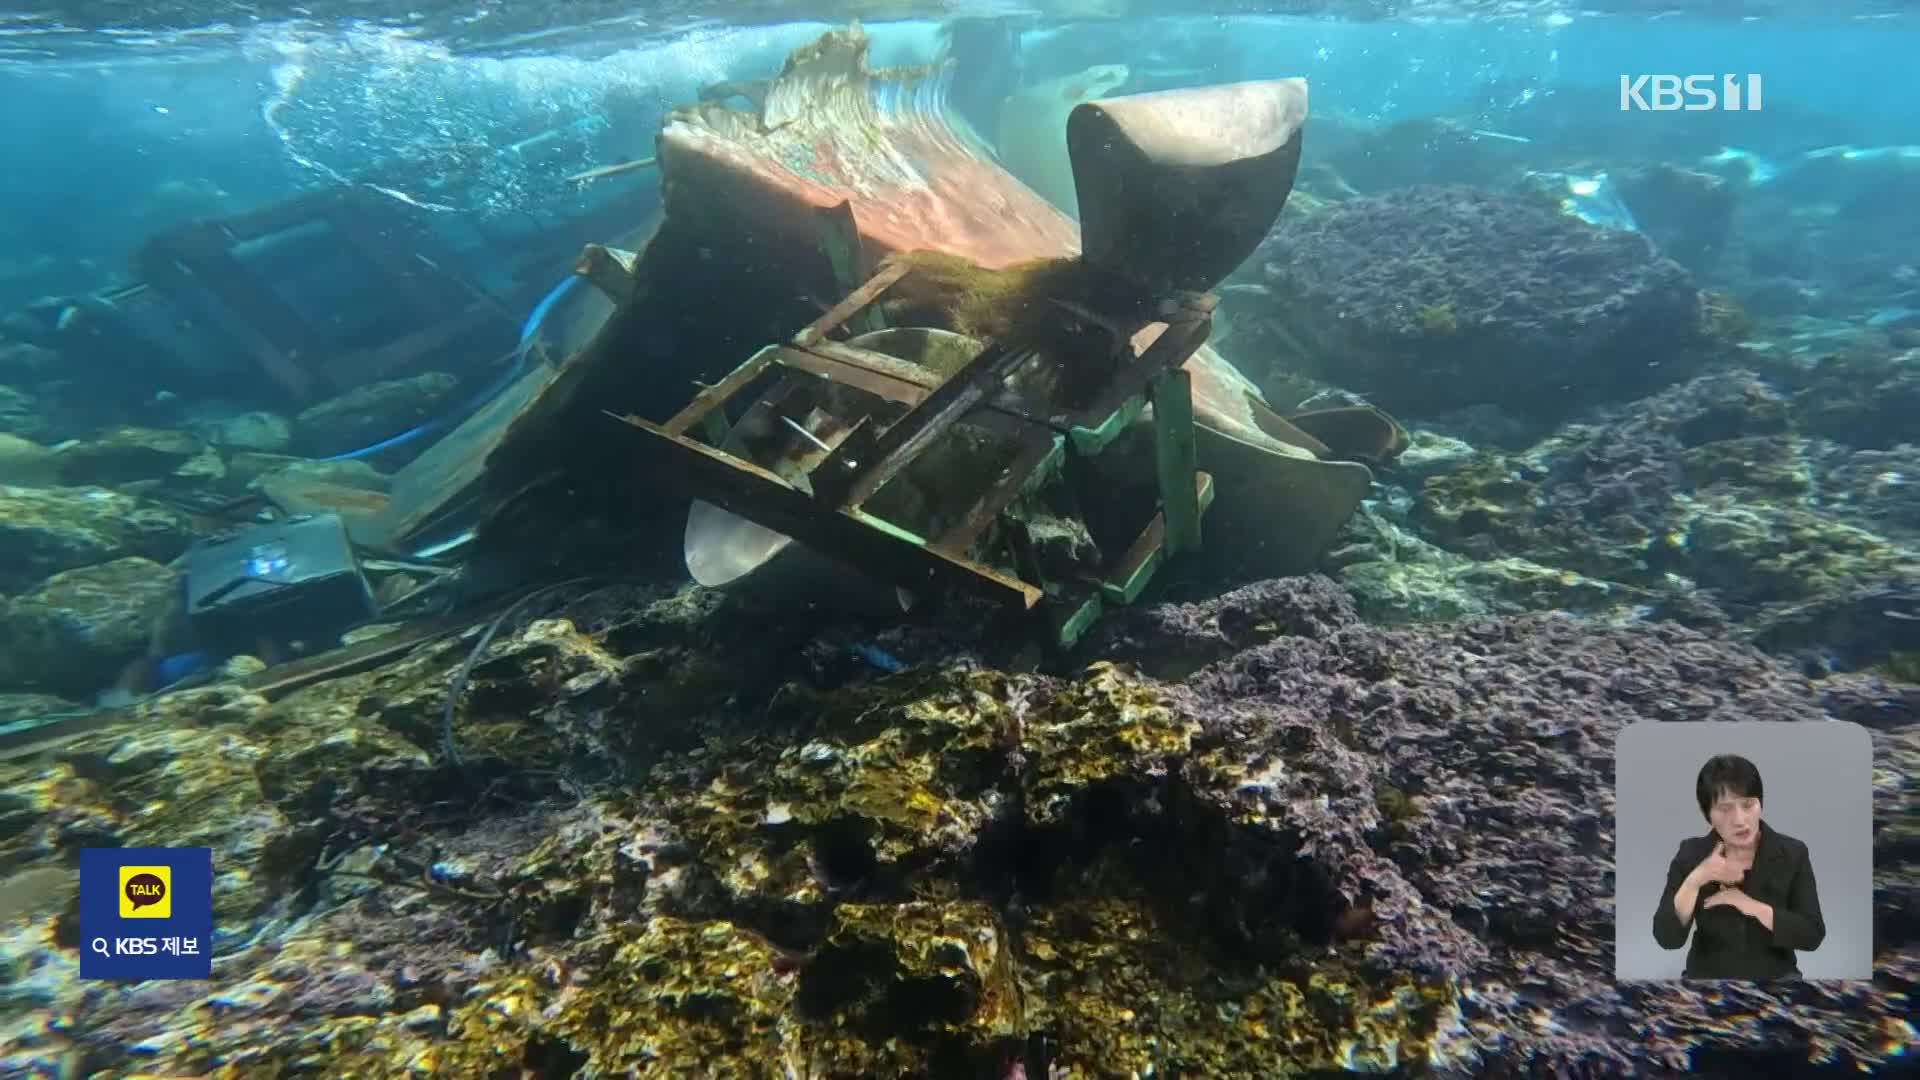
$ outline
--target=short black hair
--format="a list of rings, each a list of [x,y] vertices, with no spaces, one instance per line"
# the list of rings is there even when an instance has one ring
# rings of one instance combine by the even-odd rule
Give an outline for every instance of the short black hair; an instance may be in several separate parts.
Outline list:
[[[1703,815],[1710,818],[1711,806],[1722,792],[1738,797],[1750,797],[1764,800],[1762,779],[1756,767],[1749,759],[1736,755],[1723,754],[1712,757],[1700,768],[1696,783],[1696,796]]]

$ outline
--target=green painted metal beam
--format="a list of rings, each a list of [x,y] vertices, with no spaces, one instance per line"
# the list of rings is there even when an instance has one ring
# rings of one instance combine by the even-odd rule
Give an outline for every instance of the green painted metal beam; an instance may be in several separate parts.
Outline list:
[[[1199,499],[1195,481],[1197,463],[1190,375],[1183,367],[1174,367],[1156,377],[1152,386],[1159,489],[1165,518],[1164,554],[1172,556],[1199,549],[1201,542]]]
[[[1136,395],[1122,401],[1118,408],[1095,426],[1074,425],[1069,431],[1075,451],[1086,456],[1097,455],[1118,438],[1144,411],[1147,402],[1143,395]]]
[[[1071,649],[1100,617],[1104,609],[1100,594],[1096,593],[1089,596],[1063,620],[1057,633],[1057,639],[1061,648]]]
[[[1147,557],[1132,568],[1131,572],[1123,579],[1104,582],[1101,590],[1106,600],[1116,606],[1124,606],[1132,604],[1146,588],[1165,561],[1167,556],[1163,547],[1150,552]]]

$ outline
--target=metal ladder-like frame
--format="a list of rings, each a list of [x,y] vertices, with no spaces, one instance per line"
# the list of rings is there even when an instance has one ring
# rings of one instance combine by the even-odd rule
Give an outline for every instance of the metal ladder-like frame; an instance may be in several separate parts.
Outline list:
[[[976,409],[995,409],[991,399],[1002,378],[1028,355],[991,343],[950,377],[912,377],[896,359],[828,339],[827,334],[862,314],[910,271],[898,262],[880,271],[787,342],[763,348],[664,423],[609,413],[646,434],[665,471],[695,496],[908,589],[953,588],[1023,612],[1046,611],[1056,645],[1071,647],[1110,605],[1133,603],[1169,557],[1201,547],[1201,518],[1213,499],[1212,479],[1197,469],[1191,383],[1183,365],[1210,333],[1214,296],[1185,295],[1167,300],[1156,320],[1131,328],[1124,364],[1088,407],[1062,427],[1026,424],[1011,465],[949,530],[936,537],[921,537],[867,511],[864,505],[953,425]],[[968,557],[969,548],[1021,495],[1061,468],[1068,454],[1096,455],[1113,443],[1152,403],[1160,504],[1132,544],[1102,572],[1098,584],[1045,581],[1023,528],[1008,529],[1017,577]],[[765,468],[719,449],[728,434],[727,405],[775,367],[842,383],[906,407],[905,414],[882,426],[863,416],[809,476],[810,494]]]

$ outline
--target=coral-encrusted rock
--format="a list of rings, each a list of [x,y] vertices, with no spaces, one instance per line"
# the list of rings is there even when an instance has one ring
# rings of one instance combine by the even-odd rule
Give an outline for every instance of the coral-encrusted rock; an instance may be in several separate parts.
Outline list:
[[[287,418],[275,413],[263,411],[251,411],[237,414],[206,416],[190,421],[189,428],[212,445],[230,450],[275,453],[283,451],[292,440],[292,424]]]
[[[1829,713],[1838,719],[1849,721],[1871,729],[1890,730],[1920,724],[1920,684],[1895,684],[1873,675],[1847,674],[1824,679],[1820,685],[1823,704]],[[1902,775],[1920,777],[1920,772],[1907,772]]]
[[[1727,244],[1739,199],[1739,187],[1722,177],[1660,163],[1624,169],[1613,177],[1639,228],[1665,253],[1697,276],[1713,272]]]
[[[1638,235],[1597,229],[1539,202],[1463,187],[1422,187],[1345,202],[1274,232],[1254,258],[1266,266],[1271,326],[1256,318],[1239,318],[1237,330],[1274,348],[1276,368],[1298,370],[1367,396],[1396,416],[1418,419],[1483,401],[1545,422],[1602,402],[1628,398],[1684,378],[1710,355],[1699,295],[1683,267],[1657,254]]]
[[[1824,478],[1821,502],[1832,512],[1865,527],[1920,546],[1920,441],[1902,444],[1888,451],[1858,450],[1839,460]],[[1920,426],[1911,433],[1915,440],[1920,440]]]
[[[1640,720],[1823,719],[1807,685],[1756,651],[1730,647],[1670,623],[1602,631],[1560,614],[1531,616],[1420,631],[1380,632],[1360,625],[1320,639],[1283,638],[1193,677],[1192,691],[1236,727],[1261,721],[1259,702],[1325,721],[1343,749],[1364,759],[1396,861],[1425,897],[1475,933],[1521,948],[1564,931],[1598,940],[1610,935],[1608,825],[1614,738],[1625,724]],[[1335,803],[1325,811],[1329,819],[1357,824],[1369,817]]]
[[[0,430],[0,485],[31,487],[44,487],[59,483],[59,472],[53,451],[30,440]]]
[[[163,562],[172,560],[186,548],[195,530],[186,515],[165,506],[98,488],[39,489],[0,487],[0,590],[15,591],[30,587],[56,572],[132,556]]]
[[[976,902],[914,902],[903,904],[842,904],[834,911],[834,924],[800,981],[803,1007],[840,1025],[856,1028],[896,1028],[917,1034],[954,1030],[975,1038],[1014,1037],[1022,1033],[1018,989],[1013,977],[1014,946],[992,905]]]
[[[720,725],[629,783],[623,769],[675,736],[609,738],[610,725],[695,725],[648,708],[662,670],[641,662],[676,620],[724,643],[727,609],[657,598],[625,623],[584,601],[526,627],[480,665],[461,728],[475,772],[438,768],[430,755],[446,673],[463,650],[444,647],[273,703],[214,687],[168,714],[86,737],[40,764],[0,763],[0,788],[30,820],[4,858],[14,873],[30,873],[83,841],[134,842],[171,829],[220,851],[222,959],[210,984],[155,984],[110,996],[50,984],[33,998],[45,1039],[76,1038],[96,1068],[238,1076],[298,1069],[323,1058],[332,1072],[372,1077],[542,1070],[577,1076],[1004,1075],[1035,1041],[1070,1075],[1290,1076],[1416,1061],[1439,1076],[1669,1074],[1736,1048],[1767,1051],[1772,1066],[1805,1065],[1811,1044],[1862,1067],[1888,1059],[1907,1006],[1894,987],[1615,987],[1610,977],[1613,737],[1631,721],[1824,720],[1812,686],[1755,650],[1672,625],[1599,628],[1562,615],[1390,631],[1365,626],[1329,581],[1267,582],[1214,604],[1126,613],[1116,640],[1218,661],[1173,685],[1101,663],[1070,679],[970,668],[913,670],[829,694],[785,693],[737,731]],[[1876,789],[1877,881],[1901,903],[1914,897],[1911,791],[1891,775]],[[1897,980],[1920,969],[1920,927],[1883,902],[1875,958]],[[22,968],[42,949],[70,961],[72,934],[46,936],[44,914],[0,951]],[[1744,995],[1736,1004],[1778,1018],[1764,1031],[1713,1023],[1710,995]],[[1911,721],[1878,731],[1876,746],[1903,770],[1914,753]],[[617,785],[580,789],[614,755]]]
[[[1874,814],[1875,818],[1874,848],[1876,940],[1909,943],[1899,954],[1898,976],[1911,984],[1920,969],[1920,952],[1910,944],[1920,937],[1920,816],[1912,809],[1920,803],[1920,724],[1912,719],[1920,714],[1920,688],[1909,687],[1905,724],[1873,731],[1875,770]],[[1881,971],[1897,966],[1875,964]]]
[[[171,569],[147,559],[131,557],[55,574],[30,593],[0,604],[0,681],[43,687],[74,697],[85,697],[112,683],[122,668],[145,651],[154,626],[171,604],[178,577]]]
[[[207,449],[206,443],[188,432],[124,426],[97,433],[93,438],[63,446],[57,454],[63,482],[75,486],[93,485],[112,486],[135,481],[162,479],[188,465]]]
[[[1874,145],[1826,132],[1820,136],[1828,149],[1802,153],[1770,183],[1747,186],[1739,225],[1754,268],[1784,268],[1813,280],[1828,297],[1827,310],[1837,315],[1850,315],[1912,303],[1915,262],[1911,237],[1920,231],[1920,213],[1910,195],[1920,181],[1920,165],[1908,151],[1858,153],[1845,144]],[[1813,205],[1823,208],[1819,214],[1807,213]],[[1740,145],[1766,153],[1748,142]]]
[[[389,490],[391,478],[363,460],[314,461],[277,454],[240,451],[229,456],[224,489],[236,493],[297,486],[306,483],[323,484],[383,493]]]
[[[1253,583],[1201,604],[1155,604],[1102,624],[1091,643],[1099,654],[1128,662],[1157,678],[1178,678],[1237,652],[1282,636],[1319,637],[1357,621],[1354,599],[1348,591],[1322,577]]]
[[[1870,449],[1886,449],[1915,440],[1914,418],[1920,415],[1920,348],[1889,354],[1882,350],[1856,349],[1829,356],[1798,378],[1804,383],[1795,396],[1795,406],[1810,431],[1848,445]]]
[[[166,719],[185,713],[209,718],[252,715],[266,703],[226,688],[213,688],[158,708],[144,708],[127,724],[77,741],[52,763],[30,763],[9,769],[13,830],[0,839],[0,861],[17,864],[35,856],[67,856],[80,847],[209,846],[216,852],[215,905],[218,925],[228,933],[244,930],[266,902],[250,873],[253,853],[284,824],[279,812],[260,798],[254,771],[262,746],[218,728],[180,728]]]
[[[76,707],[74,702],[54,695],[35,693],[0,693],[0,727],[16,721],[69,712]],[[4,828],[4,824],[0,822],[0,828]]]
[[[1829,446],[1794,434],[1790,402],[1752,372],[1730,371],[1696,378],[1638,403],[1600,416],[1594,424],[1572,426],[1521,455],[1486,453],[1458,471],[1426,479],[1413,517],[1429,536],[1447,548],[1480,558],[1518,557],[1641,588],[1666,589],[1676,574],[1739,606],[1806,601],[1920,570],[1920,554],[1861,526],[1894,512],[1886,494],[1856,472],[1833,472]]]
[[[1417,480],[1454,471],[1468,464],[1476,453],[1473,445],[1463,439],[1424,429],[1417,429],[1410,433],[1410,445],[1393,464],[1393,475]]]
[[[1747,497],[1727,493],[1690,501],[1684,530],[1674,536],[1673,543],[1688,550],[1687,571],[1698,582],[1735,601],[1753,603],[1831,596],[1869,582],[1891,578],[1920,579],[1920,550],[1900,546],[1879,535],[1791,506],[1756,504]]]
[[[1899,578],[1875,581],[1768,612],[1755,630],[1754,640],[1768,651],[1797,659],[1808,672],[1831,670],[1854,671],[1879,665],[1899,668],[1903,660],[1915,668],[1904,676],[1909,681],[1920,681],[1920,572]]]
[[[1342,542],[1323,562],[1352,595],[1362,616],[1378,624],[1426,623],[1545,610],[1591,613],[1650,602],[1655,595],[1648,590],[1592,578],[1574,571],[1513,556],[1474,558],[1442,548],[1419,536],[1403,522],[1403,508],[1379,509],[1367,507],[1346,526]]]

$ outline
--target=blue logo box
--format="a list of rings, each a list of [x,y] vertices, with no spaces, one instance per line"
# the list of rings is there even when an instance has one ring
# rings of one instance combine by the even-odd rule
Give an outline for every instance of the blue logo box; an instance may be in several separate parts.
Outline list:
[[[81,850],[80,877],[81,977],[85,979],[209,979],[213,944],[211,848],[87,848]]]

